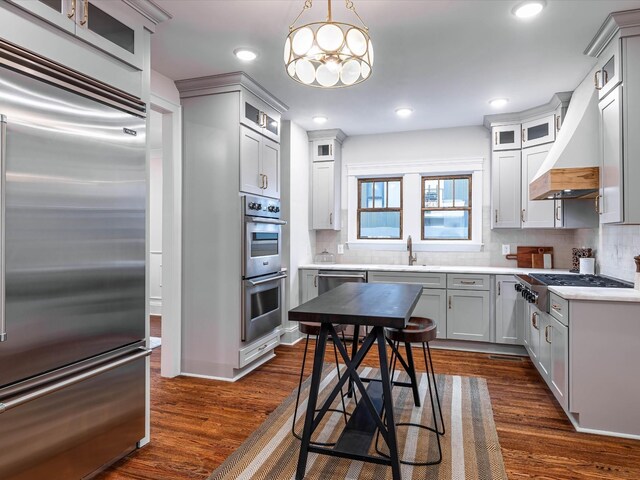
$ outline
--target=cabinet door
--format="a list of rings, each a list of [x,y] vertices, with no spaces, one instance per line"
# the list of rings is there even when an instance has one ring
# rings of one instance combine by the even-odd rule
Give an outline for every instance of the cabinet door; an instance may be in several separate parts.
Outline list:
[[[538,368],[541,374],[548,383],[550,377],[551,353],[551,345],[549,341],[549,327],[552,317],[548,314],[541,312],[539,316],[539,340]]]
[[[515,290],[516,281],[514,277],[510,276],[496,276],[496,343],[515,344],[522,344],[522,325],[524,314],[524,302],[521,296]]]
[[[312,229],[334,229],[334,214],[333,210],[334,204],[334,162],[319,162],[313,163],[312,174]]]
[[[114,2],[110,0],[94,0],[84,1],[76,0],[77,9],[76,20],[77,24],[76,35],[91,44],[104,51],[141,70],[143,69],[144,58],[143,51],[143,26],[134,19],[133,12],[129,13],[130,8],[123,2]]]
[[[622,138],[622,107],[621,98],[624,86],[620,85],[599,103],[601,128],[601,153],[599,205],[600,223],[618,223],[623,221],[623,206],[622,171],[623,161]]]
[[[491,171],[492,179],[491,186],[492,208],[492,228],[521,228],[521,223],[520,219],[521,201],[521,151],[507,151],[493,152],[492,157]]]
[[[549,385],[556,398],[566,411],[568,407],[568,328],[553,317],[550,317],[549,323],[545,341],[549,343],[550,359]]]
[[[447,338],[454,339],[490,342],[489,292],[485,291],[447,290],[448,298],[447,325]]]
[[[601,69],[595,72],[594,77],[595,88],[599,91],[599,99],[602,99],[621,83],[622,79],[621,70],[621,60],[622,40],[616,37],[599,57],[599,64],[602,65]]]
[[[540,333],[541,313],[535,308],[530,305],[529,312],[528,328],[529,332],[528,336],[529,346],[529,352],[533,362],[536,366],[539,358],[540,342]]]
[[[261,146],[262,150],[261,161],[261,172],[264,176],[264,185],[263,194],[266,196],[276,198],[280,198],[280,145],[273,141],[263,137]]]
[[[555,224],[555,205],[553,200],[530,200],[529,195],[529,185],[539,170],[547,155],[550,149],[552,144],[548,144],[524,150],[522,151],[522,210],[521,215],[522,221],[522,228],[554,228]]]
[[[241,98],[241,109],[240,122],[244,125],[262,134],[268,138],[276,142],[280,142],[280,123],[281,117],[279,113],[270,107],[260,99],[247,91],[243,91]]]
[[[521,148],[521,134],[520,124],[503,126],[492,127],[492,150],[497,151],[519,149]]]
[[[528,122],[522,124],[522,147],[525,148],[552,142],[555,140],[555,134],[556,130],[555,121],[555,115],[553,114],[543,118]]]
[[[300,270],[300,304],[306,303],[308,301],[318,296],[318,270]]]
[[[77,10],[73,9],[71,0],[9,0],[9,2],[14,4],[34,15],[41,18],[51,24],[70,33],[75,33],[76,26],[75,22],[75,18],[77,14]]]
[[[413,312],[413,316],[429,318],[435,321],[437,325],[437,334],[438,338],[446,338],[447,334],[447,323],[446,290],[440,289],[424,289],[420,299]]]
[[[530,312],[531,305],[523,301],[523,317],[521,321],[522,341],[527,351],[530,351],[531,346],[530,345],[531,332],[530,331],[530,320],[531,310]]]
[[[240,191],[250,193],[262,195],[263,191],[264,181],[261,170],[262,139],[261,135],[241,125],[240,130]]]
[[[335,141],[332,139],[319,139],[312,142],[312,147],[313,151],[312,153],[313,161],[330,161],[335,160]]]

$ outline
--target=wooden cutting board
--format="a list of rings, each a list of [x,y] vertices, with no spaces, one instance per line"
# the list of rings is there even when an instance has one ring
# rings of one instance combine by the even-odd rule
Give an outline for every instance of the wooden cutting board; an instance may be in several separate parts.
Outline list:
[[[517,246],[517,268],[544,268],[544,254],[549,254],[553,255],[553,247],[522,246]]]

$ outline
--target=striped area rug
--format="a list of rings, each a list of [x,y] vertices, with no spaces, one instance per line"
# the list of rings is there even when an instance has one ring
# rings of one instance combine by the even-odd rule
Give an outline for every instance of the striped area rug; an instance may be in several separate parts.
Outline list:
[[[441,438],[444,459],[440,465],[421,467],[402,465],[402,479],[480,480],[507,479],[495,426],[486,381],[480,378],[436,375],[447,434]],[[250,480],[294,480],[300,442],[291,435],[291,429],[296,391],[291,394],[243,444],[210,476],[209,480],[235,479]],[[390,467],[313,454],[308,459],[306,479],[341,479],[375,480],[392,479]],[[434,434],[425,430],[411,427],[398,427],[398,440],[402,459],[420,462],[437,457],[437,446]],[[411,388],[395,387],[393,391],[397,422],[413,422],[432,425],[431,407],[427,400],[420,409],[414,406]],[[331,442],[337,439],[344,425],[344,418],[340,413],[327,414],[312,439],[321,442]],[[320,399],[328,395],[337,378],[335,367],[326,369],[321,385]],[[298,411],[297,431],[302,431],[309,383],[308,379],[303,386],[300,405]],[[418,374],[421,398],[428,399],[428,386],[426,374]],[[378,369],[362,368],[361,376],[376,378]],[[380,451],[386,451],[386,446],[380,436]],[[346,405],[349,411],[353,410],[353,401]],[[372,444],[371,454],[375,454],[375,445]],[[408,377],[400,379],[408,381]],[[334,406],[339,404],[338,398]]]

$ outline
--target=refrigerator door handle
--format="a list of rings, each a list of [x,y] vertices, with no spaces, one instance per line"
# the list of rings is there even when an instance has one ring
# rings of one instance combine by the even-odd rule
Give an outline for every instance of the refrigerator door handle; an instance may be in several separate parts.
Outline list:
[[[17,407],[50,394],[54,393],[68,387],[79,383],[109,371],[150,355],[153,351],[141,348],[135,353],[124,357],[118,360],[108,363],[48,385],[41,388],[0,403],[0,414]]]
[[[0,342],[4,342],[7,338],[6,328],[5,307],[5,237],[6,233],[5,224],[5,188],[6,166],[5,158],[6,156],[6,117],[0,114]]]

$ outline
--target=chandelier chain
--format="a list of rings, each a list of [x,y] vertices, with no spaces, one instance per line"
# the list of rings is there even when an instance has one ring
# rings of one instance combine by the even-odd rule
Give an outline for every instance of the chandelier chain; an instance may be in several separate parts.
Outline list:
[[[290,32],[293,31],[295,25],[298,20],[303,14],[308,9],[312,8],[312,0],[305,0],[304,4],[302,9],[298,15],[292,23],[289,28]]]
[[[363,26],[366,31],[368,31],[368,27],[359,15],[356,10],[354,4],[352,0],[345,0],[345,4],[347,9],[353,12],[358,19],[359,19]]]

